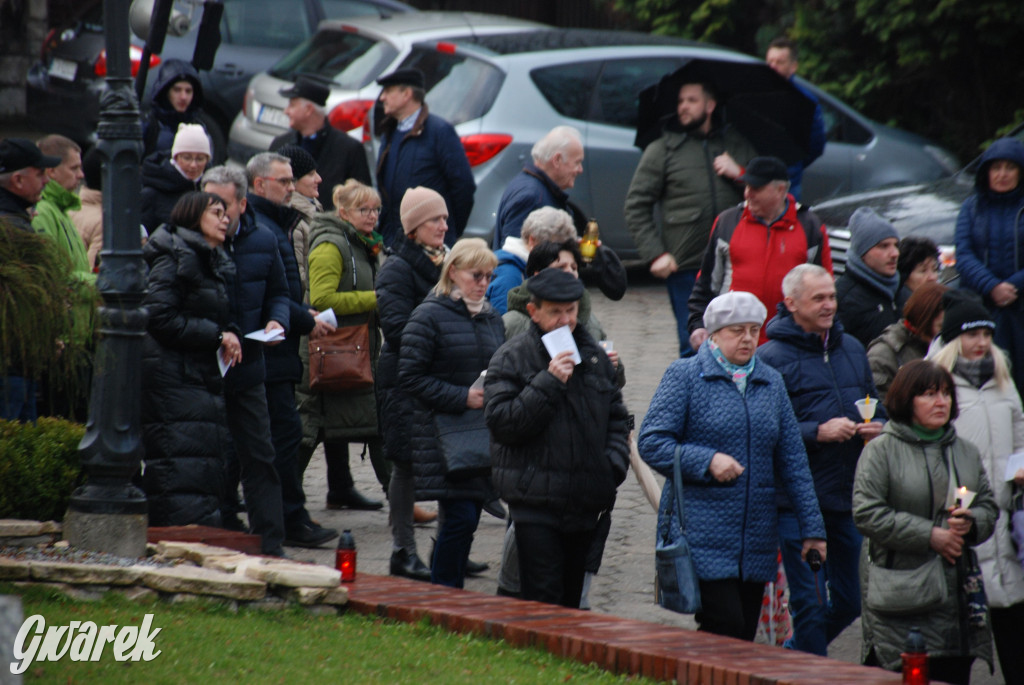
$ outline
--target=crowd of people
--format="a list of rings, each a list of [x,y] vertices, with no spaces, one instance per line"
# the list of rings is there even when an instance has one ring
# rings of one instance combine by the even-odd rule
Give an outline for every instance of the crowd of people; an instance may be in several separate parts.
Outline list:
[[[581,272],[613,301],[626,293],[626,270],[607,247],[585,261],[578,246],[579,212],[568,199],[585,157],[579,132],[561,125],[542,137],[496,207],[495,243],[460,237],[473,203],[473,178],[454,129],[425,106],[423,74],[410,68],[380,78],[385,119],[374,179],[359,143],[331,127],[323,114],[329,88],[305,75],[284,92],[291,129],[240,169],[213,165],[211,142],[197,116],[203,95],[193,69],[167,62],[144,129],[141,201],[148,319],[143,355],[142,430],[145,458],[136,479],[150,501],[150,526],[201,524],[251,531],[267,555],[284,556],[286,546],[322,547],[338,534],[314,521],[306,505],[302,476],[319,444],[327,465],[327,509],[380,510],[385,503],[356,490],[349,465],[351,447],[363,444],[388,504],[394,575],[456,587],[486,566],[469,558],[482,511],[508,518],[498,593],[583,609],[609,534],[617,489],[628,473],[633,419],[624,402],[625,366],[606,340]],[[793,630],[786,647],[826,656],[829,642],[861,615],[864,662],[895,670],[910,627],[922,630],[934,677],[965,684],[976,657],[991,662],[993,639],[1006,682],[1024,682],[1018,627],[1024,623],[1024,562],[1009,523],[1024,488],[1024,469],[1006,474],[1010,455],[1024,451],[1022,304],[1023,144],[1001,138],[981,158],[975,192],[963,205],[956,233],[960,290],[939,283],[938,247],[925,237],[900,238],[892,224],[867,207],[852,214],[845,274],[835,280],[826,226],[799,199],[799,179],[814,155],[795,165],[756,153],[756,146],[720,120],[713,84],[683,83],[676,115],[643,154],[624,206],[627,224],[653,276],[666,279],[680,346],[637,433],[638,454],[667,480],[657,518],[660,537],[689,541],[701,598],[699,630],[753,640],[767,583],[785,568]],[[67,258],[69,337],[90,341],[102,242],[99,161],[65,138],[51,137],[0,141],[0,222],[5,232],[37,235]],[[340,329],[365,327],[372,379],[351,387],[326,386],[312,353]],[[1,418],[34,422],[38,379],[12,354],[3,360]],[[423,501],[438,501],[437,536],[429,556],[417,549],[413,524],[433,520]],[[768,62],[787,79],[796,72],[795,46],[773,42]],[[677,468],[684,498],[671,497]]]

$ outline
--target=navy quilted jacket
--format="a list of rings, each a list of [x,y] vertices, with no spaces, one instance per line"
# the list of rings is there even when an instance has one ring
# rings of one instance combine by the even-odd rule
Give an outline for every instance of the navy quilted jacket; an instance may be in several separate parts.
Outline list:
[[[878,396],[864,348],[853,336],[844,334],[842,325],[837,320],[830,331],[826,349],[820,336],[802,331],[783,304],[779,304],[778,315],[767,324],[768,341],[758,349],[757,357],[781,372],[800,427],[821,509],[834,512],[851,512],[853,481],[857,463],[864,445],[858,436],[841,443],[820,443],[816,440],[818,425],[836,417],[845,416],[856,422],[862,421],[854,403],[868,395],[877,400]],[[883,420],[887,417],[883,406],[879,403],[874,419]],[[779,498],[779,507],[790,508],[784,497]]]
[[[493,354],[504,343],[504,328],[501,318],[486,302],[479,315],[471,316],[463,301],[431,293],[413,312],[402,336],[399,366],[399,379],[402,389],[414,399],[415,408],[412,417],[405,417],[411,424],[411,452],[417,500],[428,500],[457,498],[483,501],[490,495],[489,479],[477,478],[453,482],[446,479],[442,456],[439,449],[433,415],[439,412],[461,414],[465,411],[469,388],[487,366]]]
[[[705,342],[694,357],[673,362],[659,384],[641,428],[638,447],[643,460],[667,478],[658,515],[658,536],[672,540],[680,535],[675,506],[669,507],[675,446],[681,444],[685,529],[699,578],[707,580],[738,578],[744,581],[764,582],[775,578],[777,571],[777,533],[776,482],[780,483],[795,505],[804,538],[825,538],[825,531],[799,430],[780,374],[759,360],[747,380],[745,395],[741,395],[725,370],[717,363]],[[740,478],[728,484],[719,484],[707,470],[716,451],[730,455],[746,468]]]

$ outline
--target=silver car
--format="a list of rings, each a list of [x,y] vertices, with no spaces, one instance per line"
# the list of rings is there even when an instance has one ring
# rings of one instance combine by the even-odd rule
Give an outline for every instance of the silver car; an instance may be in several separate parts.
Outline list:
[[[288,130],[288,119],[283,112],[288,100],[279,94],[280,89],[291,86],[299,74],[314,74],[333,82],[327,105],[329,119],[334,127],[360,137],[362,127],[380,92],[374,79],[395,69],[408,55],[413,44],[424,41],[446,41],[465,37],[543,29],[544,25],[514,18],[467,12],[417,12],[414,16],[363,17],[344,21],[324,20],[315,35],[300,45],[267,71],[256,76],[250,81],[241,112],[235,117],[229,136],[228,151],[230,158],[242,163],[254,154],[268,149],[273,138]]]
[[[625,226],[622,206],[641,153],[634,145],[638,93],[695,57],[737,61],[759,61],[747,55],[702,43],[627,32],[560,29],[529,34],[480,36],[447,44],[419,43],[398,66],[415,67],[425,72],[431,111],[453,122],[467,149],[477,184],[474,208],[466,230],[467,235],[490,236],[500,198],[509,181],[527,163],[532,144],[557,124],[570,124],[581,130],[585,152],[584,173],[577,178],[569,198],[600,223],[602,240],[626,260],[638,256]],[[957,167],[956,157],[926,139],[873,122],[834,98],[807,84],[821,101],[829,139],[824,154],[804,173],[804,200],[808,202],[840,193],[891,184],[932,180],[951,174]]]

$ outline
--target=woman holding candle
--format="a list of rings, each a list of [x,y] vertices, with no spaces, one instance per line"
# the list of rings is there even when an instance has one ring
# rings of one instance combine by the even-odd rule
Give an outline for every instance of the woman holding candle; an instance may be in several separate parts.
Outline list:
[[[954,380],[947,370],[929,361],[917,360],[904,364],[894,379],[885,401],[890,419],[878,437],[866,445],[857,467],[853,495],[853,519],[865,539],[860,564],[862,603],[862,661],[891,670],[899,669],[903,647],[911,627],[920,627],[930,658],[931,680],[968,684],[972,661],[980,657],[991,664],[991,635],[981,606],[970,612],[965,589],[973,556],[969,548],[990,538],[997,516],[997,507],[976,446],[956,434],[952,421],[959,415]],[[929,582],[901,586],[889,578],[896,573],[937,567]],[[876,594],[876,589],[889,591],[887,595]]]
[[[1011,501],[1014,484],[1024,487],[1024,470],[1019,470],[1013,480],[1003,480],[1009,455],[1024,449],[1024,415],[1020,399],[1011,377],[1004,352],[992,343],[995,324],[980,301],[965,291],[954,291],[946,296],[947,315],[940,338],[944,344],[931,358],[953,375],[960,414],[954,423],[958,434],[978,447],[983,464],[991,482],[999,509],[994,534],[976,549],[985,584],[996,648],[1005,683],[1024,683],[1024,653],[1021,649],[1021,630],[1024,625],[1024,569],[1017,559],[1010,531]]]

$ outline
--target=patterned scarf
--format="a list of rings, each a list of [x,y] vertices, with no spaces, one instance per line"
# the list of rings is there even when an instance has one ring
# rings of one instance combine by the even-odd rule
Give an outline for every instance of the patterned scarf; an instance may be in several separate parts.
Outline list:
[[[440,247],[433,247],[422,244],[420,245],[428,257],[435,266],[441,266],[447,254],[448,248],[444,244]]]
[[[959,356],[954,364],[953,372],[960,376],[976,388],[980,388],[989,380],[994,376],[994,359],[990,354],[975,360],[967,360],[963,356]]]
[[[751,374],[754,368],[756,357],[752,356],[750,360],[744,365],[737,365],[727,360],[717,344],[709,338],[708,341],[709,349],[716,360],[730,376],[740,393],[744,396],[748,376]]]
[[[381,234],[376,231],[372,231],[368,234],[357,230],[356,233],[365,246],[372,257],[377,257],[380,253],[383,247],[383,238]]]

